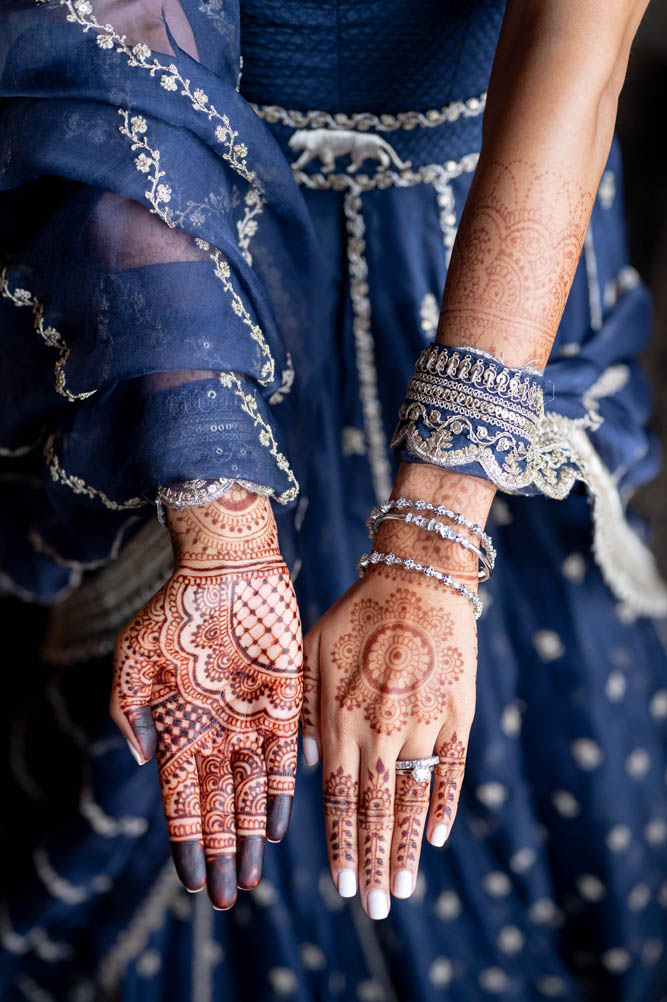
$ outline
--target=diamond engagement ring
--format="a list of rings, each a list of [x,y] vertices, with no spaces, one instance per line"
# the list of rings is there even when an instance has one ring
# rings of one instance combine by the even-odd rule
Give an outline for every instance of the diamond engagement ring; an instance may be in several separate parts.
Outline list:
[[[412,776],[415,782],[429,782],[434,768],[440,761],[439,756],[435,755],[427,758],[412,760],[401,760],[397,761],[395,767],[397,772],[412,772]]]

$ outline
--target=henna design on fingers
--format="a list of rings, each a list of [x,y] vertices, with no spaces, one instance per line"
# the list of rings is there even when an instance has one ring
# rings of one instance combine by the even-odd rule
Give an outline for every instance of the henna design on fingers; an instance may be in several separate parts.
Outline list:
[[[408,588],[399,588],[383,604],[368,598],[352,603],[350,614],[350,632],[342,635],[332,646],[331,659],[341,675],[334,695],[340,706],[348,710],[362,709],[372,730],[388,735],[404,727],[410,720],[429,724],[441,715],[448,687],[458,680],[463,670],[463,658],[458,648],[445,642],[453,635],[453,617],[423,600],[418,594]]]
[[[324,810],[331,861],[343,867],[356,865],[357,851],[357,841],[356,822],[358,806],[359,782],[349,773],[345,773],[341,765],[335,772],[331,772],[323,787],[323,796]]]
[[[435,795],[432,805],[433,819],[437,822],[445,823],[449,826],[456,810],[465,769],[466,747],[458,738],[455,731],[450,740],[435,749],[440,758],[440,763],[435,770]]]
[[[258,748],[238,747],[232,751],[232,767],[234,779],[236,805],[237,855],[237,884],[244,889],[251,889],[257,885],[261,877],[264,849],[264,838],[266,830],[267,794],[267,782],[261,753]]]
[[[430,801],[430,783],[417,782],[409,775],[398,773],[396,781],[395,804],[394,812],[395,820],[392,866],[397,869],[402,868],[416,870],[420,852],[422,836]]]
[[[388,875],[389,859],[389,849],[393,825],[392,782],[392,775],[379,758],[373,770],[367,768],[367,781],[362,787],[359,803],[358,816],[359,839],[363,860],[362,867],[366,887],[383,886]]]
[[[274,842],[280,841],[284,836],[288,827],[292,808],[297,764],[297,739],[295,735],[289,738],[270,736],[265,740],[264,751],[267,775],[267,837]]]

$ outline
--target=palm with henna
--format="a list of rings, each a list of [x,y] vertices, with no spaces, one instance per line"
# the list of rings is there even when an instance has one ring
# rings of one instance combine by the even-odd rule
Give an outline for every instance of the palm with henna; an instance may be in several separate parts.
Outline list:
[[[187,890],[198,891],[206,884],[214,907],[227,909],[235,903],[238,888],[254,888],[261,878],[265,840],[280,841],[288,827],[295,781],[298,719],[302,701],[302,642],[299,615],[291,580],[278,546],[277,532],[269,500],[235,487],[220,499],[201,507],[168,512],[175,558],[174,574],[117,637],[111,713],[141,764],[156,752],[164,807],[175,866]]]
[[[374,565],[338,601],[306,636],[304,700],[302,734],[309,759],[322,755],[324,803],[330,869],[335,886],[343,896],[352,896],[359,887],[363,907],[372,918],[384,918],[389,911],[390,893],[407,898],[414,890],[424,829],[434,846],[445,843],[456,813],[465,764],[468,736],[474,715],[477,648],[474,612],[468,600],[436,581],[402,568]],[[401,466],[393,496],[436,498],[484,524],[495,488],[483,481],[424,466]],[[432,565],[476,589],[477,559],[462,547],[402,522],[385,522],[379,529],[375,548]],[[396,773],[396,760],[432,757],[434,753],[441,757],[432,783],[415,781],[411,773]]]

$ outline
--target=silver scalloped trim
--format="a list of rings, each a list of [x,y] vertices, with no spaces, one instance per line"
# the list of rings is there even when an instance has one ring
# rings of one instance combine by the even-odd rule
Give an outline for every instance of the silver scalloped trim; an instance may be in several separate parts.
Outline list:
[[[155,498],[160,524],[165,525],[163,507],[178,509],[202,506],[220,498],[234,486],[240,486],[250,493],[271,497],[276,495],[274,489],[248,480],[232,478],[220,478],[213,480],[197,479],[183,482],[180,486],[159,487]]]

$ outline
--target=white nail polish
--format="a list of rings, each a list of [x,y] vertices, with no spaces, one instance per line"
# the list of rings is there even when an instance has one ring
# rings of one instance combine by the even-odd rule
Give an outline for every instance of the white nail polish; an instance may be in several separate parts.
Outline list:
[[[442,847],[444,844],[447,838],[449,830],[447,826],[441,823],[437,823],[433,829],[430,839],[431,844],[436,847]]]
[[[307,766],[313,766],[317,764],[320,758],[317,740],[311,737],[303,737],[303,753]]]
[[[337,880],[337,888],[340,895],[345,898],[353,897],[356,893],[357,888],[356,873],[352,869],[347,869],[339,872]]]
[[[144,764],[143,759],[133,744],[127,739],[126,739],[129,750],[136,762],[140,765]]]
[[[386,918],[389,910],[387,900],[387,896],[383,890],[375,889],[368,894],[367,903],[368,913],[371,919],[378,920]]]
[[[413,891],[413,877],[411,872],[406,869],[401,869],[396,874],[394,880],[394,895],[398,898],[404,899],[410,897]]]

